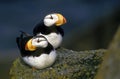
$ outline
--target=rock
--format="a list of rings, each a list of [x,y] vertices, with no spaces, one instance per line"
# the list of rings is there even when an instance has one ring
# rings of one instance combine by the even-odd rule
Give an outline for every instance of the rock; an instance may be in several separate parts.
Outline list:
[[[57,50],[57,54],[58,54],[56,62],[50,67],[40,70],[34,70],[23,62],[21,59],[22,58],[18,58],[14,61],[12,66],[10,70],[10,75],[11,79],[93,79],[98,69],[100,64],[101,64],[103,55],[103,54],[107,51],[103,49],[97,50],[81,51],[79,52],[70,50],[63,48],[61,48]]]
[[[119,27],[117,32],[111,44],[110,45],[108,50],[105,54],[103,58],[103,62],[95,78],[96,79],[120,79],[120,27]]]

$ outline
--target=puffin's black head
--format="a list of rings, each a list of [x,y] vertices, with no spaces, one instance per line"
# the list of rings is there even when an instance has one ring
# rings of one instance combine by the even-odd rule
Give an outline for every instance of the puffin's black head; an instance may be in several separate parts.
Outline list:
[[[41,23],[37,24],[33,30],[33,34],[36,35],[39,33],[46,34],[48,34],[52,32],[61,33],[62,37],[64,34],[63,29],[58,26],[60,26],[66,23],[66,19],[63,17],[64,16],[58,13],[52,13],[54,14],[49,14],[45,16],[45,17],[42,21]]]

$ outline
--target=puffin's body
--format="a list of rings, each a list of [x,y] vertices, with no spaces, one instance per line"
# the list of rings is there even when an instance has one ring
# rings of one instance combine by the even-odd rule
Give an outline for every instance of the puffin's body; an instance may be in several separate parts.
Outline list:
[[[42,36],[38,36],[32,37],[34,36],[29,36],[23,37],[22,33],[20,37],[17,37],[16,42],[17,40],[17,44],[20,50],[23,61],[30,66],[38,69],[42,69],[50,66],[55,62],[56,56],[56,52],[52,45],[48,42],[46,38]]]
[[[46,37],[46,38],[49,42],[54,48],[58,48],[60,45],[62,41],[63,35],[64,37],[64,32],[62,28],[60,26],[66,23],[66,20],[61,14],[55,13],[51,14],[50,14],[46,16],[45,17],[43,21],[42,19],[42,22],[36,25],[34,29],[33,30],[33,35],[43,36]]]

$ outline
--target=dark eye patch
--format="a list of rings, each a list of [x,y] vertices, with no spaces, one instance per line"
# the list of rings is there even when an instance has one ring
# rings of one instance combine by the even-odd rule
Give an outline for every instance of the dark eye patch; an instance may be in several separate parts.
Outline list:
[[[50,15],[50,19],[53,19],[53,17],[54,16]]]

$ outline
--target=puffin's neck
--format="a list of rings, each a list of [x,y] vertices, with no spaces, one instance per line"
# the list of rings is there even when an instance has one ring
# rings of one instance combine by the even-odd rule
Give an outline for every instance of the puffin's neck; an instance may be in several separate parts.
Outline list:
[[[38,24],[37,24],[33,30],[33,35],[35,36],[40,33],[45,34],[46,35],[51,33],[54,32],[58,34],[59,32],[56,26],[54,25],[50,27],[45,26],[43,22],[42,22]]]

